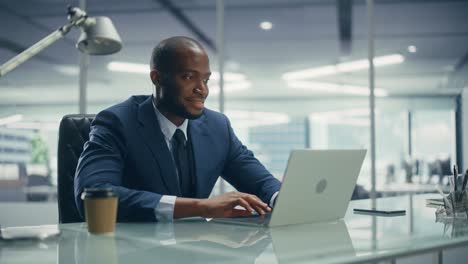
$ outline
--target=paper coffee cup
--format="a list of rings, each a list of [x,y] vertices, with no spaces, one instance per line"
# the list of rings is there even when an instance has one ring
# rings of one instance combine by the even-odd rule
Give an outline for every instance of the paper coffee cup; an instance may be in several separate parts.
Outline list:
[[[88,227],[88,232],[96,234],[110,233],[114,232],[115,228],[117,214],[118,198],[116,193],[110,188],[85,188],[84,192],[82,193],[81,197],[84,202],[85,212],[85,216]]]

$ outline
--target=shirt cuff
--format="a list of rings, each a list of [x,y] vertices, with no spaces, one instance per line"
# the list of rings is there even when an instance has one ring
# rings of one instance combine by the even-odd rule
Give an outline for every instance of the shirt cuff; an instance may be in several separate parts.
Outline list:
[[[177,196],[163,195],[155,209],[155,216],[157,221],[160,222],[173,222],[174,210],[176,200]]]
[[[270,200],[269,207],[272,208],[274,207],[276,198],[279,193],[279,191],[275,192],[272,196]]]

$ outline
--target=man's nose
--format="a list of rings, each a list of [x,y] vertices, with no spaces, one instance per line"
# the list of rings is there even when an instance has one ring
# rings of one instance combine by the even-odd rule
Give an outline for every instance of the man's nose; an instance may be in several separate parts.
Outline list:
[[[208,89],[207,84],[202,80],[200,80],[197,84],[197,85],[194,90],[195,92],[200,94],[204,96],[206,96]]]

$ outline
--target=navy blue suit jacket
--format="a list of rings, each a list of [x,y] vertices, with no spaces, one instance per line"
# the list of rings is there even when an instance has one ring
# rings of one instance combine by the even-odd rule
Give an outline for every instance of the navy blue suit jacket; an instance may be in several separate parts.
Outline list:
[[[89,141],[85,145],[77,166],[75,178],[75,200],[80,214],[84,216],[83,204],[80,195],[85,187],[112,187],[119,195],[118,221],[155,221],[155,209],[162,195],[171,195],[180,196],[181,192],[177,181],[175,167],[154,110],[151,96],[132,96],[128,100],[104,110],[98,114],[92,124]],[[273,194],[280,189],[280,184],[239,140],[234,133],[227,116],[205,108],[202,116],[195,120],[190,120],[188,126],[188,136],[192,143],[195,165],[195,198],[207,198],[220,175],[239,191],[257,195],[263,202],[268,203]]]

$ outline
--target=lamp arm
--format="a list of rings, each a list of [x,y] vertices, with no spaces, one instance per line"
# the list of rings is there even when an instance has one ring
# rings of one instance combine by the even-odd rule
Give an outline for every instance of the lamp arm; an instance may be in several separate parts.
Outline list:
[[[52,44],[59,39],[60,39],[68,33],[72,27],[77,24],[76,20],[70,23],[63,26],[56,30],[27,49],[17,55],[2,65],[0,67],[0,77],[4,75],[40,52]]]
[[[88,17],[87,13],[79,8],[68,6],[68,19],[69,23],[61,27],[53,32],[30,47],[20,53],[0,66],[0,78],[40,52],[52,44],[66,35],[70,31],[72,27],[80,27],[85,34],[90,28],[94,28],[97,24],[97,19],[92,17]],[[121,40],[111,22],[107,17],[105,23],[108,32],[111,36],[109,42],[103,42],[102,44],[107,46],[104,50],[94,51],[89,53],[94,55],[115,53],[121,49]],[[81,51],[86,52],[86,48],[82,48],[78,47]],[[84,45],[87,45],[86,41]]]

